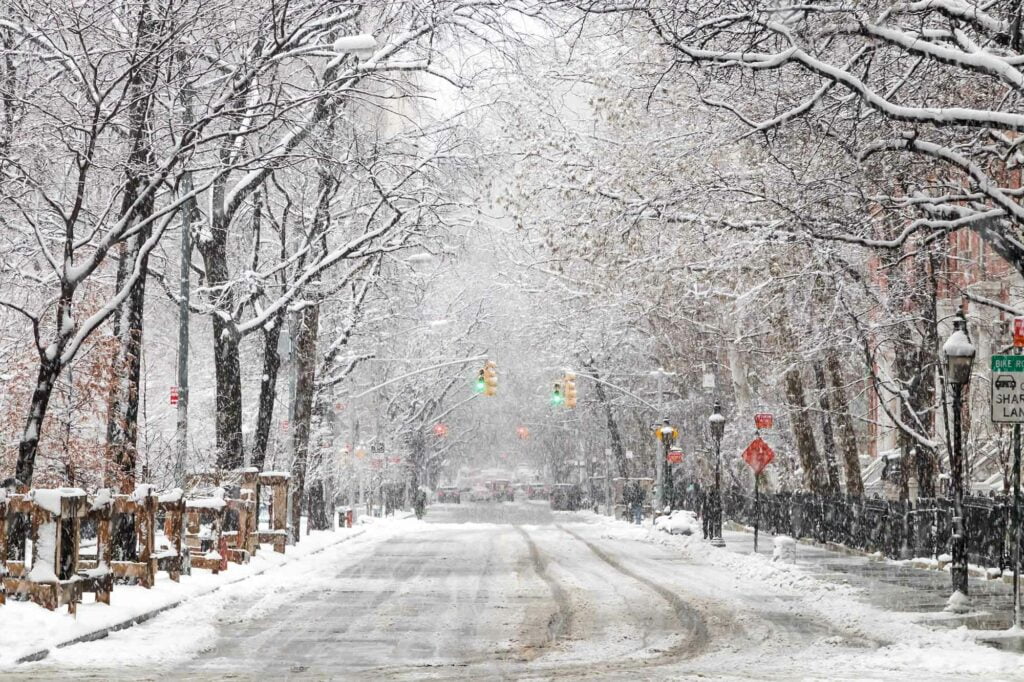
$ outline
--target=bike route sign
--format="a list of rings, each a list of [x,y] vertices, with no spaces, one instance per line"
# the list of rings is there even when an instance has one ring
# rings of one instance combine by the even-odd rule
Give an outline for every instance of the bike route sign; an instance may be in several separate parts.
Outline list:
[[[1024,355],[993,355],[991,359],[992,383],[991,418],[994,423],[1024,423]]]

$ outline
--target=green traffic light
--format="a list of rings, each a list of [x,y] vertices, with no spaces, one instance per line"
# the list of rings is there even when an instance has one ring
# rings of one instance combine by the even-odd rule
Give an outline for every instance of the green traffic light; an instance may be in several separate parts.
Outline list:
[[[478,377],[474,384],[474,391],[477,393],[483,393],[485,389],[486,385],[485,379],[481,376],[482,377]]]
[[[551,405],[556,406],[563,404],[564,398],[561,392],[560,387],[557,383],[551,395],[550,401]]]

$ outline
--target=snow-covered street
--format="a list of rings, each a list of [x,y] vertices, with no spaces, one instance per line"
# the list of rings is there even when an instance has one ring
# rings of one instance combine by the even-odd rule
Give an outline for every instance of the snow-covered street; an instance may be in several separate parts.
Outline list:
[[[721,679],[1019,679],[1019,656],[975,644],[962,630],[934,630],[913,622],[911,615],[881,611],[865,603],[855,590],[823,582],[796,568],[711,547],[697,537],[670,536],[587,513],[550,512],[546,504],[521,502],[515,504],[433,505],[424,521],[399,520],[308,558],[202,597],[106,639],[56,650],[48,659],[10,671],[26,678],[144,679],[175,678],[281,679],[297,675],[317,679],[537,678],[686,679],[709,676]]]

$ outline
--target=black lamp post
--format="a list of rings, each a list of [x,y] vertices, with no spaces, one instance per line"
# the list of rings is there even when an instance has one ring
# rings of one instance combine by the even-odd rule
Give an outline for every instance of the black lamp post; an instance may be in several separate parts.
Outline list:
[[[967,334],[966,319],[961,308],[953,325],[953,331],[943,346],[946,364],[946,381],[952,387],[953,399],[953,449],[950,455],[950,474],[951,494],[954,506],[953,533],[951,540],[951,574],[954,593],[947,609],[956,611],[965,610],[964,598],[957,598],[956,593],[961,593],[965,598],[968,593],[968,577],[965,521],[963,516],[964,470],[961,421],[963,388],[969,383],[972,366],[976,351]]]
[[[709,426],[712,437],[715,442],[714,506],[711,545],[724,548],[725,544],[722,536],[722,510],[721,487],[721,452],[720,448],[725,426],[725,418],[722,414],[720,403],[716,400],[712,413],[709,418]]]

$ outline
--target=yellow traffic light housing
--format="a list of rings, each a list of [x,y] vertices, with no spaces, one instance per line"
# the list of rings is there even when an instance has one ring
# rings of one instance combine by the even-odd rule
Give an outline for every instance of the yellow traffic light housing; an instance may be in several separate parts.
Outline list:
[[[485,384],[484,391],[484,395],[489,397],[496,395],[498,382],[496,363],[493,361],[488,360],[484,365],[483,374]]]
[[[563,376],[565,405],[568,408],[575,408],[577,403],[576,376],[573,372],[568,372]]]

